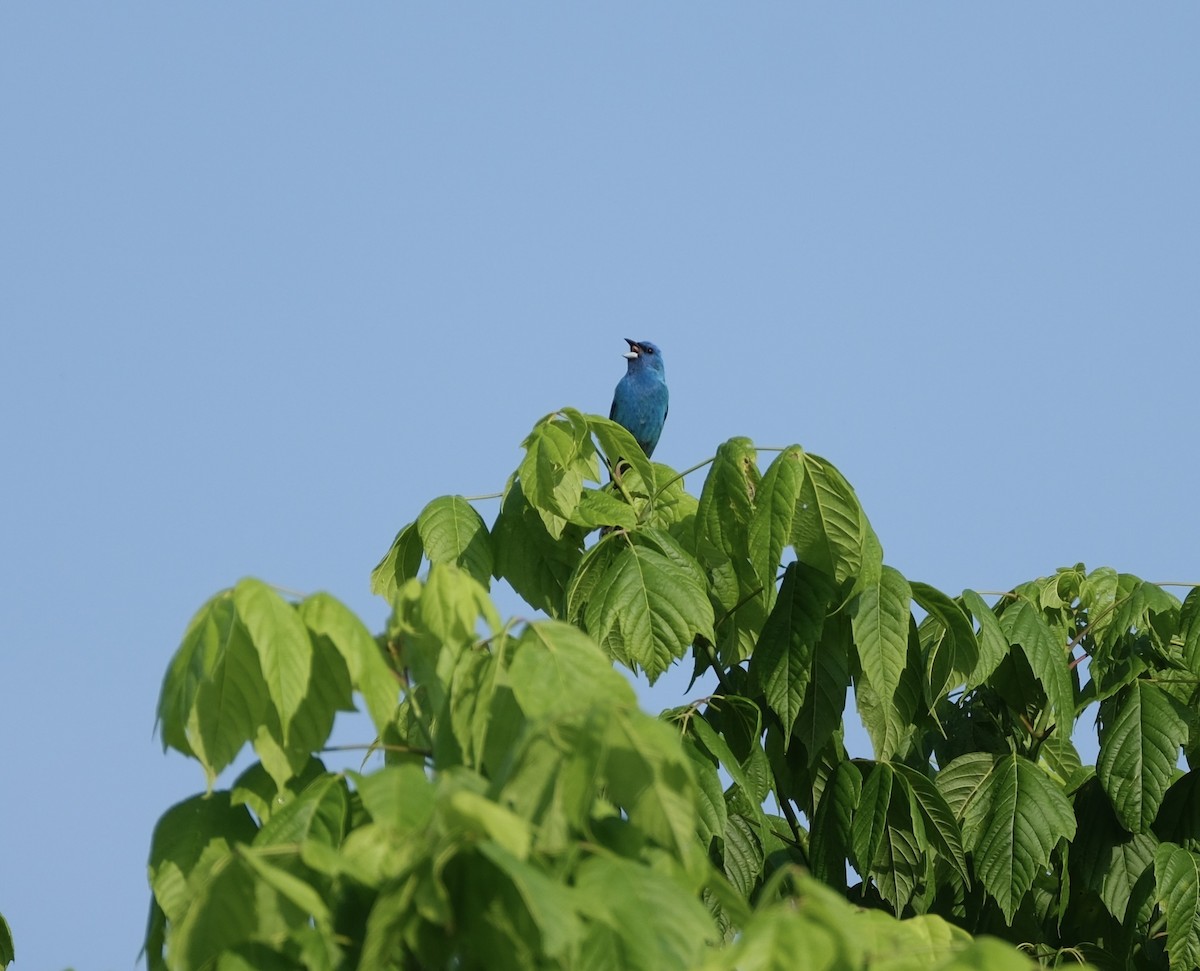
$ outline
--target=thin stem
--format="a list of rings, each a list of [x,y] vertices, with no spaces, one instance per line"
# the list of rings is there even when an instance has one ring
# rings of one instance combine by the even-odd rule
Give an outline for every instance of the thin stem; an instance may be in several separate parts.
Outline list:
[[[420,755],[427,758],[432,758],[433,754],[431,749],[422,748],[404,745],[377,742],[368,744],[350,744],[326,746],[319,751],[326,752],[353,751],[374,751],[378,750],[406,754]]]
[[[656,498],[671,485],[692,473],[715,461],[716,456],[711,457],[696,464],[689,468],[678,473],[666,482],[657,488],[651,498],[652,502]]]
[[[485,494],[480,495],[463,497],[466,501],[471,502],[483,501],[487,500],[503,498],[503,492],[499,492],[495,493]]]

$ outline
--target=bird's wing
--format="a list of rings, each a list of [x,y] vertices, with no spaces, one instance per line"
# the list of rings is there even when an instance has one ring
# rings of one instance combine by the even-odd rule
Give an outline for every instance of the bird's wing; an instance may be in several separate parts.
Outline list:
[[[614,399],[610,408],[609,420],[616,421],[617,405],[617,400],[614,395]]]

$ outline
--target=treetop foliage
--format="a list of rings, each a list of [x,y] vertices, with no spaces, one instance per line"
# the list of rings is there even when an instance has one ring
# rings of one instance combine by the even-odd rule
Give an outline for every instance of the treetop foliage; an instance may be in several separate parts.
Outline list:
[[[211,598],[192,619],[166,674],[157,712],[164,744],[198,760],[208,790],[166,811],[152,835],[146,952],[150,969],[553,968],[622,969],[1001,969],[1086,960],[1100,967],[1195,968],[1200,960],[1200,592],[1177,597],[1132,575],[1075,565],[996,594],[943,592],[884,563],[882,547],[850,485],[831,463],[793,444],[761,468],[754,443],[738,437],[719,446],[697,498],[674,469],[648,460],[622,426],[565,408],[535,425],[490,526],[467,498],[437,497],[399,532],[371,579],[393,608],[386,630],[375,636],[338,600],[321,592],[292,603],[262,581],[247,578]],[[654,681],[675,662],[716,675],[717,693],[650,716],[613,662]],[[356,695],[369,717],[370,770],[331,772],[321,760],[337,711],[354,711]],[[488,592],[502,578],[542,619],[503,620]],[[871,738],[873,758],[850,758],[843,741],[848,697]],[[1097,712],[1099,758],[1086,766],[1071,740],[1084,710]],[[215,782],[247,744],[259,759],[223,790]]]

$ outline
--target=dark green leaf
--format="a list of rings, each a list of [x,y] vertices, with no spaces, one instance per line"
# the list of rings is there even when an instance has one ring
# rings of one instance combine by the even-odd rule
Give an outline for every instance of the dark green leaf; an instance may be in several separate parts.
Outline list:
[[[768,468],[757,488],[754,507],[749,525],[748,544],[750,559],[761,586],[773,594],[784,548],[790,542],[793,521],[804,475],[803,452],[800,446],[794,445],[781,451]]]
[[[564,608],[566,585],[582,556],[583,532],[578,526],[566,526],[557,540],[547,529],[542,519],[524,495],[520,481],[515,481],[505,495],[492,534],[495,556],[495,577],[506,579],[526,602],[552,616],[560,616]]]
[[[813,874],[825,883],[843,891],[846,883],[846,861],[851,856],[852,823],[859,805],[862,789],[862,776],[850,760],[841,760],[837,765],[825,786],[813,818],[810,839],[810,864]]]
[[[1150,682],[1139,679],[1116,695],[1102,702],[1100,708],[1101,731],[1097,774],[1122,824],[1131,832],[1147,832],[1154,820],[1171,780],[1181,747],[1187,736],[1187,722],[1177,701]]]
[[[1033,885],[1034,877],[1048,865],[1051,852],[1060,839],[1070,839],[1075,835],[1076,824],[1071,804],[1061,789],[1037,765],[1022,757],[1014,754],[997,758],[985,785],[981,817],[971,827],[972,815],[968,811],[966,831],[972,831],[968,839],[970,848],[974,850],[976,871],[983,885],[1000,906],[1007,920],[1011,921],[1022,899]]]
[[[1200,965],[1200,857],[1172,843],[1162,843],[1156,851],[1154,864],[1157,900],[1167,920],[1167,947],[1171,968],[1194,968]]]
[[[980,628],[976,638],[978,646],[978,661],[974,671],[970,672],[965,685],[969,691],[988,680],[1010,650],[1010,644],[994,612],[986,603],[980,595],[973,590],[965,589],[961,596],[963,604],[978,623]]]
[[[954,869],[965,884],[970,883],[960,829],[952,810],[935,785],[926,775],[906,765],[896,763],[891,766],[896,776],[904,785],[910,799],[914,819],[920,817],[925,823],[924,829],[935,849]]]
[[[1044,689],[1050,706],[1056,715],[1062,730],[1069,731],[1074,721],[1075,708],[1073,684],[1068,666],[1070,659],[1063,643],[1035,606],[1024,598],[1010,604],[999,617],[1000,624],[1011,645],[1020,645],[1034,674]]]
[[[923,583],[913,582],[911,588],[913,599],[929,614],[921,627],[931,626],[936,633],[930,638],[922,638],[926,699],[927,705],[931,710],[955,684],[961,684],[978,663],[979,651],[971,622],[958,604],[939,590]]]
[[[371,573],[371,588],[372,592],[390,601],[400,586],[409,579],[416,577],[420,568],[423,549],[416,522],[411,522],[402,528],[397,534],[388,552]]]
[[[781,720],[785,735],[785,745],[814,678],[814,667],[828,604],[834,593],[832,580],[825,574],[796,562],[788,565],[776,604],[762,630],[757,648],[751,660],[750,669],[765,693],[768,704]]]

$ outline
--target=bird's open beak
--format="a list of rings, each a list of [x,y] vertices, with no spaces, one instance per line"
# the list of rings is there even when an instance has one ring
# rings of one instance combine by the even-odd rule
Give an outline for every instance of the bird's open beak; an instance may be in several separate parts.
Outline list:
[[[640,356],[640,347],[637,341],[626,338],[626,342],[629,344],[630,350],[623,353],[624,357],[630,360],[635,359]]]

